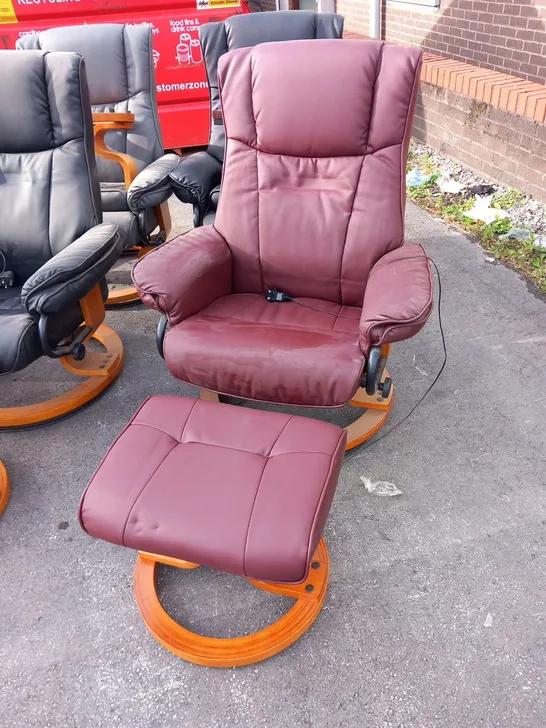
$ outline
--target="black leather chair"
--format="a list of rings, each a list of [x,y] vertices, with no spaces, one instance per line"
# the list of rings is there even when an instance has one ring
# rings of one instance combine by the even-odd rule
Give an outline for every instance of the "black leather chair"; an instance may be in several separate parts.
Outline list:
[[[157,107],[151,28],[141,25],[98,24],[55,28],[20,38],[16,45],[19,50],[39,49],[49,51],[67,51],[79,53],[85,60],[95,127],[95,146],[104,220],[118,225],[124,251],[138,245],[140,255],[147,247],[165,242],[171,227],[167,201],[172,193],[169,172],[180,162],[177,154],[164,154]],[[127,289],[111,290],[108,304],[127,303],[139,299],[133,287]]]
[[[221,109],[217,70],[218,63],[221,56],[234,49],[253,46],[266,42],[327,38],[338,39],[342,37],[344,18],[337,14],[321,14],[310,11],[280,11],[233,16],[225,21],[203,25],[199,32],[211,95],[211,131],[207,150],[196,153],[184,158],[170,174],[175,195],[183,202],[193,205],[195,226],[214,223],[220,192],[220,186],[224,157],[225,135]]]
[[[116,224],[103,222],[93,143],[93,126],[83,58],[75,53],[61,53],[0,51],[0,269],[4,275],[0,291],[0,375],[10,375],[27,367],[42,356],[57,358],[71,372],[87,379],[65,394],[38,404],[0,409],[0,428],[35,424],[64,415],[88,402],[107,387],[120,372],[123,361],[123,347],[118,335],[103,324],[107,291],[104,278],[121,253],[122,245]],[[105,353],[86,352],[86,344],[92,336],[106,347]]]

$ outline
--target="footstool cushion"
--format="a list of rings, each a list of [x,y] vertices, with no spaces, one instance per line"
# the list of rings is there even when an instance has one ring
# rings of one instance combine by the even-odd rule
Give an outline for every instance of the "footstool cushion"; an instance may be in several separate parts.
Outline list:
[[[145,401],[108,451],[85,492],[80,507],[80,524],[90,535],[137,550],[188,561],[233,574],[264,581],[298,583],[306,578],[310,561],[320,539],[336,487],[345,447],[346,435],[339,427],[319,420],[174,396],[155,396]]]

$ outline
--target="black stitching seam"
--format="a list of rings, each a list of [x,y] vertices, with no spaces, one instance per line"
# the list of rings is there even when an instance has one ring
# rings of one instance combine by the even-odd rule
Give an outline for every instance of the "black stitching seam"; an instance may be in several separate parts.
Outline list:
[[[126,108],[129,112],[129,85],[127,63],[127,56],[125,42],[125,33],[127,27],[123,26],[122,31],[122,45],[124,60],[125,84],[125,94]],[[125,147],[125,154],[127,154],[127,144],[128,130],[124,130],[122,133],[124,137]]]
[[[82,116],[83,136],[83,145],[85,158],[86,162],[87,178],[91,200],[96,222],[98,224],[103,221],[102,208],[99,213],[96,203],[97,201],[94,195],[91,180],[91,171],[86,140],[86,132],[93,138],[93,132],[87,132],[85,121],[86,117],[86,113],[83,106],[83,94],[79,92],[80,108]],[[83,57],[80,57],[78,72],[81,89],[82,75],[82,69],[84,66],[84,62]],[[90,144],[94,145],[93,140]]]
[[[49,170],[48,200],[47,213],[47,244],[49,248],[50,258],[54,257],[51,245],[51,236],[50,232],[51,216],[52,179],[53,171],[53,156],[55,149],[55,135],[51,113],[51,109],[49,95],[48,84],[46,76],[46,64],[47,52],[43,57],[43,78],[47,102],[47,107],[49,118],[51,131],[52,147],[50,151]]]

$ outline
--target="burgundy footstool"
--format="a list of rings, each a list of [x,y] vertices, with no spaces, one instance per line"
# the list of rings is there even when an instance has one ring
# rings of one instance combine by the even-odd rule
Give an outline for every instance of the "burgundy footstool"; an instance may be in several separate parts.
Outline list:
[[[171,396],[154,396],[144,403],[112,445],[86,489],[80,507],[80,525],[92,536],[139,551],[135,574],[135,596],[144,621],[154,637],[170,651],[187,660],[208,666],[231,667],[258,662],[283,650],[300,637],[318,616],[326,595],[328,579],[328,556],[322,533],[336,487],[345,448],[346,432],[334,425],[308,418],[237,407],[208,401]],[[163,610],[155,590],[155,569],[157,562],[188,569],[201,565],[246,578],[263,590],[297,598],[294,606],[278,621],[260,632],[232,639],[209,638],[192,633],[173,621]]]

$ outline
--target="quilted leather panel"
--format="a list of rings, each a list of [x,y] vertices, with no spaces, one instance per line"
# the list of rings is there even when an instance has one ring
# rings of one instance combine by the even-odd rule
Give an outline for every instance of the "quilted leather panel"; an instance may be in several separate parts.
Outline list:
[[[220,58],[219,72],[227,139],[225,168],[215,226],[233,250],[235,292],[262,292],[273,286],[293,295],[314,297],[349,306],[362,306],[368,274],[381,256],[403,244],[404,186],[404,164],[416,94],[421,53],[418,49],[400,49],[375,41],[351,41],[315,40],[265,44],[237,50]],[[310,63],[315,77],[321,79],[321,93],[308,83]],[[245,199],[245,216],[234,214],[240,200]]]
[[[96,176],[92,129],[84,62],[78,55],[67,53],[50,54],[38,51],[23,54],[0,50],[0,208],[3,212],[0,227],[0,248],[7,257],[7,268],[13,270],[21,284],[52,256],[59,252],[90,228],[101,222],[100,193]],[[36,105],[29,114],[28,98],[36,99]]]
[[[105,136],[106,144],[113,149],[128,154],[136,161],[139,172],[163,154],[163,146],[157,113],[155,76],[153,66],[151,31],[149,27],[140,25],[98,24],[55,28],[21,38],[17,42],[17,49],[35,48],[50,51],[73,51],[83,56],[86,60],[92,107],[94,112],[129,112],[135,115],[135,126],[127,131],[110,132]],[[123,182],[121,166],[114,161],[96,158],[100,182]]]
[[[190,561],[238,575],[269,581],[297,583],[306,578],[310,560],[318,544],[334,495],[343,457],[346,435],[340,428],[325,422],[282,414],[238,408],[222,404],[178,397],[156,396],[146,401],[111,447],[87,488],[80,505],[80,520],[84,529],[93,536],[132,548]]]
[[[205,62],[211,97],[211,113],[221,109],[218,75],[218,64],[221,56],[229,51],[268,42],[321,38],[341,38],[343,31],[343,15],[302,11],[296,13],[292,11],[276,11],[233,16],[224,21],[216,23],[208,23],[200,27],[199,34]],[[215,123],[214,118],[211,122],[211,131],[208,152],[222,163],[224,156],[225,135],[223,123]]]

